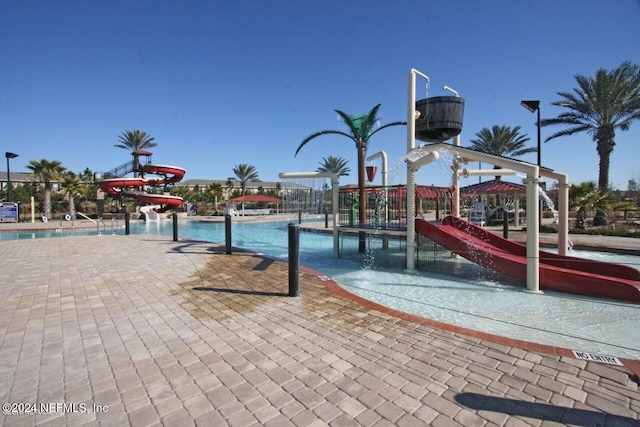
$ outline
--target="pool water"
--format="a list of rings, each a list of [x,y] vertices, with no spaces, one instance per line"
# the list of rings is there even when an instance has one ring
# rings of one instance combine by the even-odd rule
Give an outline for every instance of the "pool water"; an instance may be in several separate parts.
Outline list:
[[[300,252],[301,264],[326,274],[347,290],[366,299],[397,310],[453,325],[506,337],[581,351],[640,360],[640,305],[546,291],[542,294],[532,294],[517,286],[477,277],[461,277],[423,272],[405,272],[404,258],[391,256],[376,241],[371,245],[376,248],[366,255],[357,253],[357,237],[341,237],[341,259],[333,258],[333,239],[330,233],[300,232]],[[282,259],[288,258],[288,221],[260,222],[234,222],[232,226],[232,245]],[[225,244],[224,223],[187,221],[179,223],[179,235],[183,237]],[[571,255],[608,262],[627,264],[639,268],[640,257],[597,252],[575,251]],[[131,230],[132,234],[172,234],[172,222],[149,223],[132,223]],[[29,233],[24,238],[47,237],[38,233]],[[382,263],[375,262],[376,258],[386,260]],[[84,234],[97,234],[95,229]],[[386,267],[375,267],[382,264]]]

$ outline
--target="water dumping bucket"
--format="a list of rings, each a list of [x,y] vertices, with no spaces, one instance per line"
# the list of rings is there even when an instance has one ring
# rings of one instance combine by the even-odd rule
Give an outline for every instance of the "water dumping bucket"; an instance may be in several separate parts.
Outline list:
[[[415,122],[415,138],[422,141],[429,142],[442,142],[461,134],[465,101],[462,97],[448,96],[442,96],[440,97],[432,97],[417,101],[415,105],[415,109],[420,112],[420,116]]]
[[[373,182],[375,178],[378,168],[377,166],[366,166],[366,172],[367,178],[369,182]]]

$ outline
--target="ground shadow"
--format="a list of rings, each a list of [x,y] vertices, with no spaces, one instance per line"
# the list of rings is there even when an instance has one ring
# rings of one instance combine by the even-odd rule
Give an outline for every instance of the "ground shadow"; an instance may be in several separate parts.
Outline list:
[[[637,425],[638,420],[629,417],[614,415],[596,411],[572,408],[542,403],[528,402],[515,399],[482,395],[475,393],[459,393],[455,398],[457,402],[471,409],[504,413],[510,416],[519,416],[536,419],[559,422],[566,425],[585,426],[593,426],[597,425],[608,426]]]
[[[217,292],[222,293],[241,294],[246,295],[269,296],[288,296],[288,293],[276,292],[271,292],[251,290],[232,289],[226,288],[201,287],[195,287],[192,289],[198,291]]]

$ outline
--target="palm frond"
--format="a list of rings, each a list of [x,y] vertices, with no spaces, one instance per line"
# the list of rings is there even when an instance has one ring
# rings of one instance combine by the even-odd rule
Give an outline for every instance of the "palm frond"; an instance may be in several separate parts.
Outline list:
[[[354,141],[357,142],[352,135],[349,134],[342,131],[332,130],[324,130],[315,133],[309,136],[302,141],[298,147],[295,153],[294,158],[298,154],[301,149],[309,142],[314,139],[322,135],[331,134],[336,134],[345,136]]]

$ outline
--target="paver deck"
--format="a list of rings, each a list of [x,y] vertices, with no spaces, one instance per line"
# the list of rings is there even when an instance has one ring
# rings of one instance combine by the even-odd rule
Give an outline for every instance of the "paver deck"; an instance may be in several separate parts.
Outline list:
[[[287,297],[288,264],[241,250],[227,256],[219,245],[152,235],[96,236],[5,241],[0,244],[0,390],[3,405],[0,425],[149,425],[316,426],[329,425],[406,426],[639,425],[640,393],[634,360],[618,366],[576,359],[567,355],[542,353],[463,334],[397,316],[332,291],[336,286],[319,273],[302,271],[300,298]],[[27,410],[32,403],[48,414],[29,415],[8,414]]]

